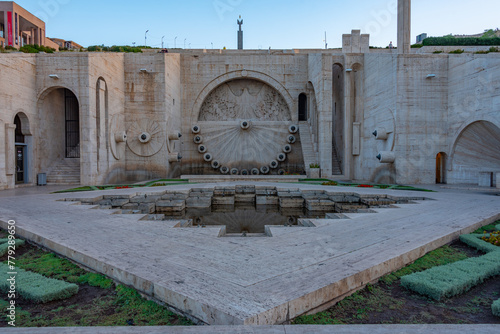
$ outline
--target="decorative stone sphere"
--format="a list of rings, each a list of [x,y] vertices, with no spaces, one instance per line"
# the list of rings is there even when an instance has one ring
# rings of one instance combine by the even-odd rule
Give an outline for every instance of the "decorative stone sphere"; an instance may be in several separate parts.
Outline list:
[[[267,166],[262,166],[260,170],[262,174],[268,174],[270,170],[271,169]]]
[[[224,166],[220,168],[221,173],[224,174],[228,174],[229,172],[229,168],[225,166]]]
[[[288,139],[288,143],[293,144],[296,142],[296,137],[293,135],[289,135],[287,141]]]
[[[242,175],[246,176],[249,175],[249,173],[247,169],[243,169],[241,172],[241,176]]]
[[[251,174],[254,175],[259,175],[260,173],[259,169],[258,168],[254,168],[251,170]]]
[[[199,135],[198,135],[194,137],[194,143],[197,144],[201,144],[203,141],[203,137]]]
[[[202,145],[199,145],[198,148],[199,153],[202,153],[203,154],[207,152],[207,150],[206,146]]]
[[[212,168],[216,169],[220,168],[220,164],[219,161],[215,160],[213,160],[211,164]]]
[[[283,148],[283,152],[288,154],[289,153],[293,152],[292,151],[292,146],[288,144]]]
[[[146,132],[142,132],[138,137],[140,142],[144,144],[146,144],[150,142],[152,137],[151,136],[150,134]]]
[[[281,153],[277,156],[277,160],[280,162],[284,162],[286,159],[286,154],[282,153]]]
[[[279,173],[277,174],[282,176],[286,174],[285,170],[281,169],[277,172]]]
[[[247,120],[242,120],[240,124],[242,129],[245,130],[246,130],[250,129],[251,125],[251,122]]]
[[[211,162],[213,159],[212,155],[210,153],[206,153],[204,156],[204,160],[207,162]]]
[[[239,170],[237,168],[233,168],[233,170],[232,168],[230,172],[231,174],[232,175],[237,175],[239,174]]]
[[[289,131],[292,135],[293,134],[297,133],[299,129],[297,125],[292,125],[289,127]]]
[[[279,165],[278,161],[274,160],[272,162],[271,160],[270,167],[270,168],[275,169],[279,166]]]
[[[200,133],[201,130],[199,126],[197,125],[196,125],[192,127],[192,132],[193,134],[197,134]]]

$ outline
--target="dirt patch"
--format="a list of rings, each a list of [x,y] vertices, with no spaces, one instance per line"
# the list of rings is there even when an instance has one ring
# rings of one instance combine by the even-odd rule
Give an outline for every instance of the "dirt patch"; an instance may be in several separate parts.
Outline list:
[[[340,302],[326,311],[313,315],[300,317],[294,320],[294,324],[500,324],[500,318],[492,314],[491,306],[494,301],[500,299],[500,277],[497,276],[486,281],[461,295],[438,302],[408,290],[401,286],[399,279],[393,282],[386,283],[382,280],[375,285],[371,285]],[[452,249],[465,254],[469,257],[477,257],[484,254],[458,241],[450,245]]]

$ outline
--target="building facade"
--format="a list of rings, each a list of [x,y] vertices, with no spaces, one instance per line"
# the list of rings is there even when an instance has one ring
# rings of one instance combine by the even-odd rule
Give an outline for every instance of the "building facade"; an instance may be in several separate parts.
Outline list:
[[[19,49],[24,45],[30,44],[34,44],[46,46],[45,26],[44,22],[21,7],[14,2],[6,1],[0,1],[0,46],[4,47],[9,46]]]
[[[252,174],[276,175],[288,173],[308,174],[310,164],[319,164],[322,177],[344,180],[360,180],[381,183],[420,184],[441,183],[494,185],[500,170],[500,57],[499,53],[481,54],[438,54],[412,53],[409,48],[379,50],[369,49],[369,36],[354,30],[351,34],[343,36],[343,48],[327,50],[190,50],[166,53],[123,54],[113,53],[0,54],[0,137],[4,143],[0,145],[0,188],[13,188],[20,184],[36,184],[38,174],[46,173],[49,183],[109,184],[188,175],[246,176]],[[399,27],[404,32],[403,41],[410,39],[408,14]]]

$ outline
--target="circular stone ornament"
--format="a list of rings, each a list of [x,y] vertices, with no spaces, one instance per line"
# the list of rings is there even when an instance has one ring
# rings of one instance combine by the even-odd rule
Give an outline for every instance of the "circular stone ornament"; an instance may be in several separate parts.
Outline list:
[[[278,161],[274,160],[272,162],[271,160],[270,167],[270,168],[274,169],[278,168],[279,165]]]
[[[260,174],[260,170],[258,168],[254,168],[251,170],[251,174],[254,175],[258,175]]]
[[[297,133],[299,129],[297,125],[292,125],[289,127],[289,131],[292,135],[293,134]]]
[[[287,139],[288,143],[293,144],[296,142],[296,137],[293,135],[289,135]]]
[[[229,173],[229,171],[230,171],[228,167],[224,166],[220,168],[221,173],[225,175]]]
[[[205,145],[199,145],[198,148],[198,152],[202,154],[206,153],[207,151],[207,149]]]
[[[206,153],[204,156],[204,160],[207,162],[211,162],[213,159],[212,155],[210,153]]]
[[[237,175],[239,174],[239,170],[237,168],[233,168],[233,170],[232,168],[230,172],[231,174],[232,175]]]
[[[195,134],[199,134],[201,130],[201,128],[197,125],[196,125],[192,127],[192,133]]]
[[[291,145],[287,145],[283,148],[283,152],[288,154],[292,152],[292,147]]]
[[[246,176],[249,175],[249,173],[247,169],[243,169],[241,172],[241,176],[242,175]]]
[[[277,172],[279,173],[277,174],[282,176],[286,174],[285,170],[281,169]]]
[[[285,155],[287,154],[281,153],[277,156],[277,160],[280,162],[284,162],[285,161],[287,156]]]
[[[247,120],[242,120],[244,121],[241,121],[240,125],[243,130],[247,130],[250,129],[251,125],[251,122]]]
[[[128,135],[127,140],[127,144],[131,151],[135,154],[142,157],[149,157],[158,153],[166,143],[166,134],[164,130],[165,126],[162,127],[158,122],[148,119],[141,119],[131,125],[127,132]]]
[[[140,134],[138,138],[141,143],[146,144],[150,142],[152,137],[151,136],[149,133],[145,132],[144,132]]]
[[[199,135],[198,135],[194,137],[194,142],[195,144],[199,144],[203,143],[203,137]]]
[[[220,168],[220,164],[217,160],[213,160],[211,164],[212,168],[216,169]]]
[[[270,168],[267,166],[262,166],[260,170],[262,174],[268,174],[270,172]]]

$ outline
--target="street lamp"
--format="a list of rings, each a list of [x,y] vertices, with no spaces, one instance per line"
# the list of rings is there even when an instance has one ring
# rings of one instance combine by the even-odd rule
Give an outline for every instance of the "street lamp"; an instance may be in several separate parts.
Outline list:
[[[166,36],[162,36],[162,50],[164,47],[164,37]]]
[[[174,49],[176,49],[176,41],[178,37],[177,35],[174,40]]]
[[[184,41],[184,49],[186,49],[186,42],[187,38],[185,38]]]
[[[147,34],[149,31],[148,29],[145,33],[145,46],[147,46]]]

